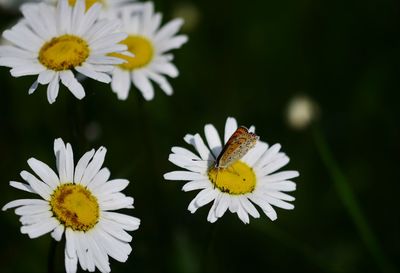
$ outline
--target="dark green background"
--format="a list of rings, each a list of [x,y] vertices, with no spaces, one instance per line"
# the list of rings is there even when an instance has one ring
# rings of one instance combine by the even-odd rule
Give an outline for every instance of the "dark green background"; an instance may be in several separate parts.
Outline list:
[[[63,86],[54,106],[47,103],[45,87],[40,87],[34,95],[28,96],[27,91],[34,77],[11,78],[8,68],[0,67],[0,200],[1,206],[10,200],[32,196],[7,186],[10,180],[20,180],[18,172],[29,168],[25,160],[33,156],[55,168],[53,142],[58,136],[73,145],[76,161],[85,151],[103,145],[108,148],[105,164],[112,172],[111,178],[127,178],[132,182],[124,192],[135,198],[135,209],[126,212],[143,220],[140,229],[133,233],[133,251],[127,263],[112,262],[112,272],[250,272],[359,272],[394,271],[399,268],[400,249],[399,230],[399,175],[400,135],[399,124],[400,2],[395,0],[269,1],[156,1],[156,10],[164,12],[164,21],[171,19],[175,8],[181,3],[192,3],[198,10],[201,19],[196,27],[187,31],[190,41],[174,54],[181,76],[170,81],[176,93],[168,98],[157,86],[155,100],[146,103],[134,88],[127,101],[119,101],[107,85],[88,80],[84,82],[87,96],[79,102]],[[171,146],[186,146],[182,138],[187,133],[202,132],[205,123],[214,123],[221,133],[227,116],[234,116],[245,126],[255,125],[262,140],[272,144],[279,142],[291,160],[286,169],[298,170],[295,210],[291,211],[277,209],[278,219],[272,223],[266,216],[252,220],[249,225],[242,224],[236,215],[228,213],[214,226],[205,220],[210,206],[202,208],[192,216],[187,210],[187,205],[196,193],[181,192],[182,182],[164,181],[163,174],[178,168],[167,161]],[[382,250],[384,262],[379,266],[366,246],[352,216],[342,201],[329,170],[333,165],[325,164],[316,145],[312,127],[302,131],[292,130],[286,123],[285,113],[288,102],[298,94],[306,94],[319,104],[320,118],[314,130],[323,137],[354,194]],[[0,214],[1,227],[0,262],[2,272],[43,272],[47,270],[47,259],[51,241],[49,234],[33,241],[19,232],[20,224],[16,215],[10,211]],[[0,19],[3,28],[15,23],[19,15],[2,9]],[[62,245],[58,245],[56,267],[59,272],[64,271]],[[87,137],[92,130],[100,132],[96,137]]]

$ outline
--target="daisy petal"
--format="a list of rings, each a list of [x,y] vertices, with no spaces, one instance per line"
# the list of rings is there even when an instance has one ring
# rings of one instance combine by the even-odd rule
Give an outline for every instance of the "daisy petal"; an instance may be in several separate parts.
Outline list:
[[[229,117],[226,122],[225,126],[224,143],[227,143],[229,139],[236,130],[238,128],[237,123],[235,118]]]

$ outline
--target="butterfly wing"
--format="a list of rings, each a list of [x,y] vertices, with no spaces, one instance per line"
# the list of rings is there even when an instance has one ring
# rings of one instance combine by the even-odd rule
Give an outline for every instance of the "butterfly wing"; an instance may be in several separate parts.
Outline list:
[[[218,157],[216,161],[216,167],[221,168],[226,168],[244,156],[250,149],[254,147],[259,137],[253,133],[250,133],[246,127],[242,126],[236,130],[228,140]]]

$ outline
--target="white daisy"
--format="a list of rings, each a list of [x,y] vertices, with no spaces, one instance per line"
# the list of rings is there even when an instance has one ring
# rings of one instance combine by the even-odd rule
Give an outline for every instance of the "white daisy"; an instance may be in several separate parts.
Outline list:
[[[118,28],[118,21],[97,20],[101,10],[101,4],[94,4],[86,13],[84,0],[78,0],[77,4],[71,7],[66,0],[60,0],[57,7],[45,4],[27,4],[21,7],[24,18],[10,30],[3,31],[3,37],[14,45],[0,47],[0,65],[12,68],[10,71],[12,76],[17,77],[28,75],[38,75],[37,79],[29,90],[30,94],[34,92],[39,84],[48,85],[47,94],[49,103],[55,102],[58,94],[60,80],[78,99],[82,99],[85,95],[84,89],[74,76],[73,69],[88,77],[104,83],[109,83],[111,79],[107,72],[111,72],[116,64],[122,63],[121,59],[108,56],[110,52],[125,52],[126,46],[118,43],[128,36],[124,33],[118,33],[114,30]]]
[[[102,5],[103,12],[107,13],[110,10],[114,8],[119,7],[130,2],[134,2],[136,0],[85,0],[86,8],[89,9],[93,4],[98,3]],[[60,1],[58,0],[46,0],[46,2],[53,4],[56,4]],[[74,0],[68,0],[69,4],[72,5],[76,5],[74,4],[78,1]]]
[[[183,186],[182,191],[201,190],[188,206],[189,211],[193,213],[199,208],[213,201],[207,220],[212,223],[218,220],[229,209],[232,213],[236,213],[242,222],[249,223],[249,215],[258,219],[260,215],[254,205],[258,205],[261,209],[271,220],[275,220],[277,216],[274,206],[289,210],[295,207],[287,201],[292,201],[296,199],[285,193],[296,190],[296,184],[289,180],[299,175],[298,171],[289,171],[275,172],[289,162],[289,158],[280,151],[281,146],[276,144],[269,147],[267,143],[258,140],[254,148],[250,150],[239,160],[226,169],[219,169],[215,167],[215,161],[223,148],[221,140],[217,131],[213,125],[207,124],[204,130],[208,148],[199,134],[193,135],[186,135],[184,139],[188,144],[193,145],[198,155],[183,147],[173,147],[168,160],[188,171],[175,171],[164,174],[165,180],[179,180],[190,181]],[[225,127],[225,144],[237,128],[237,121],[233,118],[228,118]],[[249,131],[255,131],[252,126]]]
[[[138,11],[138,4],[134,4],[133,8],[124,8],[115,13],[114,16],[122,19],[122,31],[126,32],[129,36],[122,43],[128,46],[128,50],[136,56],[132,57],[121,56],[120,54],[112,54],[128,61],[120,65],[113,71],[111,87],[113,91],[117,94],[119,99],[123,100],[127,99],[131,84],[131,81],[142,92],[143,96],[146,100],[151,100],[154,96],[154,91],[153,86],[150,80],[155,81],[168,96],[174,92],[164,75],[171,77],[178,77],[178,69],[172,64],[173,54],[167,54],[168,50],[179,48],[188,40],[187,35],[181,35],[175,36],[183,23],[182,19],[174,19],[160,29],[161,17],[161,13],[154,13],[153,3],[149,2],[142,5],[142,9]]]
[[[127,208],[133,208],[133,198],[124,195],[121,191],[127,187],[130,181],[123,179],[109,180],[110,172],[107,168],[102,168],[106,152],[103,146],[96,151],[92,150],[84,154],[78,162],[75,168],[72,149],[69,143],[65,144],[61,139],[56,139],[54,143],[54,150],[56,157],[58,175],[46,164],[34,158],[28,159],[28,164],[37,176],[26,171],[22,171],[21,176],[27,183],[11,181],[10,185],[18,189],[39,195],[42,199],[21,199],[10,202],[4,206],[3,211],[15,207],[15,214],[20,215],[21,233],[26,234],[31,238],[35,238],[51,232],[51,236],[56,240],[60,241],[64,232],[66,237],[65,258],[65,267],[67,272],[76,272],[78,261],[83,270],[94,271],[96,266],[101,272],[110,272],[108,255],[120,262],[125,262],[132,249],[129,243],[133,237],[126,232],[138,229],[141,220],[137,218],[112,211]]]

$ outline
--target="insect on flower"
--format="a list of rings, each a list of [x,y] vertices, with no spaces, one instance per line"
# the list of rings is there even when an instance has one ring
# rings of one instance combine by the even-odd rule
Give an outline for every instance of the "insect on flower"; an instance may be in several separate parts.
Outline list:
[[[240,126],[230,137],[217,158],[213,167],[218,170],[222,169],[226,169],[228,168],[237,161],[241,159],[247,152],[255,146],[259,137],[255,134],[251,132],[244,126]]]
[[[166,180],[187,181],[181,189],[186,192],[200,190],[188,206],[188,210],[192,213],[212,202],[207,218],[209,222],[214,223],[228,211],[237,214],[240,220],[246,224],[250,222],[250,217],[259,218],[260,214],[255,206],[256,205],[272,220],[277,220],[277,213],[273,206],[289,210],[293,209],[294,205],[289,202],[295,199],[285,192],[293,192],[296,188],[296,183],[290,180],[300,175],[298,171],[277,171],[289,162],[288,156],[280,150],[280,144],[275,144],[271,146],[259,139],[259,137],[244,127],[238,128],[236,118],[228,117],[225,124],[225,131],[222,140],[216,128],[211,124],[205,125],[204,132],[207,144],[199,134],[187,134],[184,138],[185,142],[194,147],[195,153],[183,147],[172,147],[168,161],[186,170],[171,171],[163,175]],[[210,157],[214,158],[210,163]]]

